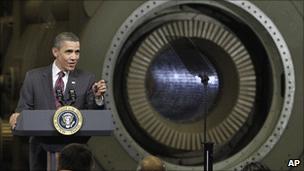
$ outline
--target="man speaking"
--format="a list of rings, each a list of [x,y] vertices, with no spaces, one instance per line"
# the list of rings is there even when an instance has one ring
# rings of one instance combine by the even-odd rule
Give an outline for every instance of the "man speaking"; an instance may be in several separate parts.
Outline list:
[[[20,92],[20,96],[16,110],[16,112],[11,115],[9,122],[13,130],[16,126],[18,117],[23,110],[55,110],[62,105],[59,97],[58,96],[58,91],[62,93],[63,97],[68,97],[70,91],[75,92],[76,96],[73,106],[79,109],[90,109],[103,108],[104,104],[104,100],[103,96],[106,90],[106,85],[104,80],[102,80],[95,82],[95,76],[87,72],[77,69],[76,66],[80,56],[80,45],[79,38],[71,32],[63,32],[56,36],[52,50],[52,53],[55,58],[54,62],[48,66],[31,70],[27,72]],[[30,137],[30,170],[46,170],[46,156],[45,147],[49,143],[61,143],[65,144],[73,141],[73,137],[63,137],[58,140],[53,140],[58,142],[45,142],[51,140],[41,137]]]

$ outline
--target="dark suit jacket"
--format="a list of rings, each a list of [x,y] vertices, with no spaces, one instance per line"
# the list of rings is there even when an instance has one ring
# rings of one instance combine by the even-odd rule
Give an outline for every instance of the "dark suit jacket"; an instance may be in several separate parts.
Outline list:
[[[27,72],[21,89],[19,101],[15,112],[20,112],[23,110],[39,110],[56,109],[55,100],[52,83],[52,65],[49,66],[35,69]],[[68,93],[70,89],[75,89],[76,93],[76,101],[73,106],[79,109],[93,109],[97,107],[95,100],[94,95],[91,88],[95,80],[95,76],[87,72],[77,69],[73,70],[75,71],[70,72],[64,95],[66,100],[68,97]],[[72,81],[76,83],[72,86]]]
[[[35,69],[27,72],[21,90],[18,104],[15,112],[20,112],[23,110],[56,110],[55,100],[52,83],[52,65],[49,66]],[[95,80],[95,76],[87,72],[77,69],[73,70],[75,71],[70,72],[64,95],[66,100],[68,97],[68,93],[70,89],[74,89],[76,92],[76,101],[73,106],[79,109],[92,109],[101,108],[96,105],[94,95],[91,88]],[[72,136],[64,137],[31,137],[30,142],[33,143],[61,144],[67,144],[76,141],[87,141],[89,138],[80,138]],[[75,84],[71,85],[73,81]]]

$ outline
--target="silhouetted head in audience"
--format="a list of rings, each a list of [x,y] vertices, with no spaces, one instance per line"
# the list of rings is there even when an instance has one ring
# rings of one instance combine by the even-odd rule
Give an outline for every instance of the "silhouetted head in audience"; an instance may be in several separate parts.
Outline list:
[[[78,171],[89,171],[92,169],[93,165],[93,157],[92,153],[88,147],[86,145],[82,144],[73,143],[68,145],[63,148],[59,157],[59,163],[58,165],[59,171],[65,170]]]
[[[241,170],[244,171],[270,171],[270,169],[266,166],[261,163],[257,162],[253,162],[248,164]]]
[[[166,171],[165,165],[162,161],[162,160],[157,157],[153,156],[148,156],[144,158],[140,163],[138,171]]]

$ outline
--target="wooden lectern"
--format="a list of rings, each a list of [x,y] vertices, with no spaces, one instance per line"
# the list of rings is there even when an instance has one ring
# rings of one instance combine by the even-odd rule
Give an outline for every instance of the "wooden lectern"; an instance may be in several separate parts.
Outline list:
[[[53,117],[56,110],[24,110],[18,118],[17,125],[13,131],[13,135],[22,136],[39,136],[43,137],[66,136],[59,133],[55,128],[53,124]],[[83,121],[82,126],[78,132],[70,136],[110,136],[113,132],[114,128],[112,116],[110,110],[81,110],[82,118],[83,116]],[[47,150],[48,152],[47,158],[48,163],[47,166],[48,170],[55,171],[56,169],[56,158],[58,158],[58,154],[56,157],[56,153],[51,150]],[[53,148],[51,144],[49,148]]]

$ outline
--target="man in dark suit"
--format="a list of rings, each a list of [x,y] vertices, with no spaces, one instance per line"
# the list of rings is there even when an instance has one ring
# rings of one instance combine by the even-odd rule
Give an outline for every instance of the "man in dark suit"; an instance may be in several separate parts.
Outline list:
[[[101,80],[95,83],[95,76],[87,72],[77,69],[76,66],[80,56],[80,45],[79,38],[71,32],[63,32],[56,36],[52,50],[52,53],[55,58],[54,62],[50,66],[34,69],[27,72],[20,93],[19,101],[16,109],[16,113],[13,113],[10,118],[10,124],[13,130],[16,126],[18,117],[22,110],[30,110],[57,109],[60,105],[58,97],[56,94],[56,89],[61,89],[66,100],[68,98],[70,90],[75,90],[76,94],[76,100],[73,106],[79,109],[91,109],[102,108],[104,101],[103,96],[106,90],[106,85],[104,80]],[[68,144],[74,141],[73,137],[64,137],[52,139],[46,139],[42,137],[30,137],[30,170],[45,170],[46,166],[46,155],[45,151],[48,143]],[[83,140],[87,141],[88,139]]]

